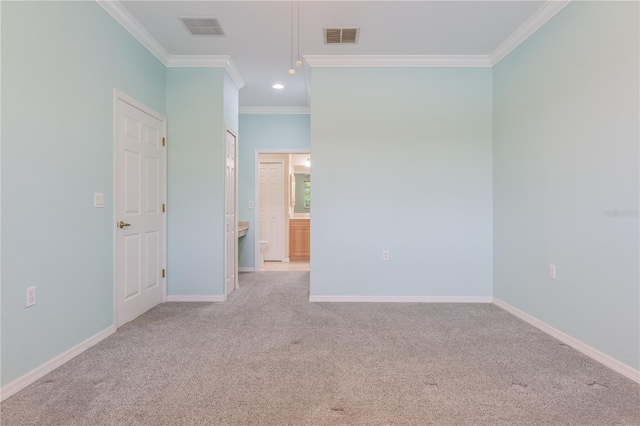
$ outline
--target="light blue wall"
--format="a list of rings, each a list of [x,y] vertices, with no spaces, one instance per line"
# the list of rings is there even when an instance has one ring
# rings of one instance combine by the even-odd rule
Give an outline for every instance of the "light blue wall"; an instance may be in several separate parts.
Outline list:
[[[311,147],[313,159],[313,197],[311,243],[311,295],[492,296],[492,69],[379,68],[313,68],[312,72],[311,131]],[[382,249],[390,249],[391,261],[382,262]]]
[[[573,2],[495,67],[494,182],[494,222],[495,296],[513,306],[637,369],[640,365],[639,222],[637,214],[639,206],[639,61],[638,2]],[[631,210],[631,216],[608,217],[606,211]],[[557,280],[549,279],[549,263],[557,264]]]
[[[255,149],[310,149],[310,120],[308,114],[293,114],[289,115],[271,114],[241,114],[239,121],[238,178],[239,191],[238,200],[238,220],[251,222],[247,235],[239,240],[239,267],[255,267],[255,229],[254,220],[255,210],[248,207],[250,201],[254,201],[255,195]]]
[[[223,117],[225,125],[233,132],[237,135],[239,126],[239,91],[238,87],[225,70],[223,77],[224,78],[223,85]]]
[[[172,295],[224,295],[224,115],[226,109],[223,101],[225,69],[220,68],[167,68],[168,160],[168,195],[167,218],[168,222],[167,259],[167,294]]]
[[[2,386],[10,382],[113,324],[113,89],[117,88],[161,113],[165,112],[165,68],[101,8],[94,2],[3,2],[1,4],[2,106],[2,266],[1,270],[2,312]],[[37,305],[25,309],[25,290],[33,284],[37,288]],[[93,209],[93,192],[105,193],[105,208]]]

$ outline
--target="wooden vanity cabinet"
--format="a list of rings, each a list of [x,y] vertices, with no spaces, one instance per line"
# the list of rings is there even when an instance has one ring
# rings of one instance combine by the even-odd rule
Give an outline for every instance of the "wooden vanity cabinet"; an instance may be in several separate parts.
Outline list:
[[[291,219],[289,223],[290,224],[289,233],[289,257],[291,261],[308,261],[310,258],[310,219]]]

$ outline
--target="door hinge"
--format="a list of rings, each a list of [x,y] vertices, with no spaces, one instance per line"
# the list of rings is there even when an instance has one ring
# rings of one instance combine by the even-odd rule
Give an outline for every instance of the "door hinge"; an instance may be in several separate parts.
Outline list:
[[[162,141],[162,145],[163,147],[166,146],[166,140],[163,136]]]
[[[162,212],[164,213],[166,211],[166,207],[164,203],[162,205]]]
[[[165,269],[162,269],[162,278],[165,278]]]

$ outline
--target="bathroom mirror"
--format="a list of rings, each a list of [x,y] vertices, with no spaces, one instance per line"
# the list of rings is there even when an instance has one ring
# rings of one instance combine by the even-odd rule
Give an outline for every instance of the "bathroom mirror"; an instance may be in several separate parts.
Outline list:
[[[309,173],[295,173],[295,184],[294,213],[310,213],[311,203],[311,178]]]

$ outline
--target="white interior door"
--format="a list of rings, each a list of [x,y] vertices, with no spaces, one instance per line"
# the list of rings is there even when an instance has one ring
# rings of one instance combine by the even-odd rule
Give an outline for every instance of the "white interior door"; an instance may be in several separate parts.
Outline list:
[[[236,136],[227,130],[225,148],[226,152],[225,185],[225,216],[226,220],[225,245],[225,292],[227,295],[237,288],[237,238],[236,230],[237,226],[236,217]]]
[[[283,261],[284,219],[285,204],[284,197],[284,162],[260,162],[260,240],[268,242],[268,249],[264,256],[264,260],[273,261]]]
[[[165,191],[165,154],[163,144],[164,122],[120,99],[116,99],[116,168],[115,201],[116,237],[115,261],[116,289],[116,324],[120,326],[132,320],[164,300],[164,284],[163,271],[165,259],[165,219],[163,211]]]

